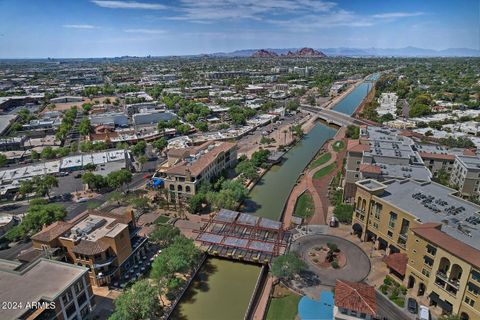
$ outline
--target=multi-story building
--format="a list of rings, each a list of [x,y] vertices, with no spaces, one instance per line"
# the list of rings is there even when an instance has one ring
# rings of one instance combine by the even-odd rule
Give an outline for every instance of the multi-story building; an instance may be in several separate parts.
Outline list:
[[[8,260],[0,260],[0,300],[2,304],[0,319],[57,319],[61,320],[80,319],[87,319],[95,306],[94,295],[88,277],[88,269],[84,267],[46,259],[40,259],[26,266],[20,263]]]
[[[172,149],[167,152],[169,167],[159,173],[164,180],[165,189],[169,191],[169,197],[173,197],[178,200],[178,199],[191,196],[196,194],[199,184],[203,181],[208,181],[220,175],[223,170],[234,167],[237,160],[236,144],[228,142],[219,142],[210,141],[196,147],[180,149]]]
[[[433,182],[420,182],[409,179],[395,179],[383,182],[368,179],[357,182],[352,229],[363,241],[373,241],[377,249],[385,250],[389,255],[385,260],[394,275],[406,284],[412,293],[428,301],[430,305],[438,307],[441,312],[459,314],[462,319],[480,319],[480,207],[459,197],[460,193],[455,190]]]
[[[129,269],[145,256],[145,250],[146,238],[137,236],[136,224],[133,212],[128,211],[123,214],[117,214],[91,211],[70,222],[59,221],[48,226],[32,237],[32,242],[35,249],[44,251],[46,255],[63,256],[65,260],[73,264],[88,267],[91,285],[99,286],[111,283],[112,281],[121,279],[122,275],[127,273]]]
[[[454,164],[451,172],[450,179],[450,184],[456,187],[460,191],[463,196],[478,196],[480,191],[480,157],[476,156],[462,156],[456,155]]]
[[[414,148],[414,141],[408,137],[403,136],[399,130],[374,127],[362,127],[360,139],[356,140],[349,140],[347,148],[347,154],[345,170],[344,199],[352,202],[356,191],[356,182],[360,180],[371,178],[381,181],[396,178],[409,178],[420,181],[430,181],[432,174],[425,166],[423,161],[419,154]]]

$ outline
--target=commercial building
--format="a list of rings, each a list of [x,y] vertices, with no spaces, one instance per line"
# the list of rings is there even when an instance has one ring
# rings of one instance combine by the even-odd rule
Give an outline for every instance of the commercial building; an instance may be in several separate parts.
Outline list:
[[[357,182],[352,229],[362,240],[374,242],[377,249],[385,250],[388,256],[384,259],[393,275],[405,284],[419,300],[423,299],[434,308],[441,312],[459,314],[462,319],[480,319],[480,207],[459,197],[460,193],[455,190],[433,182],[421,182],[410,179],[394,179],[384,182],[368,179]]]
[[[0,318],[5,319],[88,319],[95,305],[94,297],[88,278],[88,269],[84,267],[46,259],[40,259],[25,267],[20,263],[8,260],[0,260],[0,300],[3,304]]]
[[[169,196],[177,199],[191,196],[196,194],[199,184],[203,181],[209,181],[220,174],[224,169],[233,168],[237,160],[236,144],[228,142],[219,142],[211,141],[203,143],[201,146],[181,149],[170,149],[167,153],[169,167],[158,174],[164,179],[165,187],[169,192]]]
[[[463,196],[478,196],[480,191],[480,159],[477,155],[473,156],[462,156],[456,155],[454,163],[453,168],[451,172],[450,179],[450,184],[458,188]]]
[[[146,238],[138,237],[136,223],[132,210],[119,214],[90,211],[74,221],[68,222],[59,221],[48,226],[32,237],[32,243],[34,248],[45,252],[49,256],[65,260],[75,265],[88,267],[90,282],[96,286],[102,286],[120,278],[145,255]]]

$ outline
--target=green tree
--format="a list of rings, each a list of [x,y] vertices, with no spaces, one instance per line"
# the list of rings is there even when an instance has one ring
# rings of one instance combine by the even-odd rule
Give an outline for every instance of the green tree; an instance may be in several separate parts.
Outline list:
[[[358,127],[354,125],[348,125],[347,127],[346,136],[347,138],[352,139],[359,139],[359,127]]]
[[[161,310],[159,306],[159,292],[158,287],[152,285],[147,278],[134,283],[132,287],[121,294],[115,301],[115,312],[108,318],[111,320],[141,320],[158,318],[159,314]]]
[[[304,261],[300,259],[298,255],[292,252],[289,252],[281,256],[275,257],[272,261],[272,266],[271,271],[273,275],[281,279],[287,280],[291,280],[297,275],[301,273],[307,269],[307,265]]]
[[[235,170],[237,174],[242,174],[245,179],[249,180],[253,180],[258,179],[259,175],[257,171],[257,167],[252,163],[252,161],[245,160],[237,164]]]
[[[195,127],[199,130],[203,132],[209,131],[208,130],[208,126],[207,122],[203,121],[199,121],[195,123]]]
[[[344,204],[340,204],[335,207],[333,212],[335,216],[341,223],[350,224],[352,221],[353,211],[353,207],[352,205]]]
[[[41,155],[40,153],[42,159],[52,159],[56,158],[57,155],[55,150],[52,147],[48,146],[41,151]]]
[[[167,147],[168,143],[166,139],[167,138],[161,137],[163,138],[158,139],[152,143],[153,147],[157,149],[160,153],[161,152]]]
[[[91,132],[91,124],[89,119],[87,118],[84,119],[80,121],[78,128],[79,132],[82,136],[86,136],[90,134]]]
[[[7,161],[7,157],[3,154],[0,154],[0,167],[6,165]]]
[[[206,198],[205,194],[201,193],[197,193],[190,198],[188,202],[188,209],[190,213],[195,214],[201,211],[202,207],[202,205],[206,202]]]
[[[140,156],[145,154],[146,147],[146,143],[145,141],[141,141],[132,146],[131,152],[136,156]]]
[[[44,225],[48,225],[56,221],[63,219],[66,215],[66,210],[63,206],[56,204],[41,204],[37,203],[31,204],[27,210],[25,215],[20,224],[8,231],[6,236],[8,240],[12,241],[16,240],[20,238],[24,238],[31,233],[35,233],[41,230]]]
[[[132,180],[132,173],[125,169],[120,169],[122,170],[112,172],[107,175],[106,179],[108,186],[114,189],[118,189],[124,185]]]
[[[157,225],[156,225],[154,230],[149,234],[149,239],[162,247],[166,247],[170,245],[174,240],[176,236],[180,235],[180,231],[177,227],[170,225],[165,225],[159,224]]]

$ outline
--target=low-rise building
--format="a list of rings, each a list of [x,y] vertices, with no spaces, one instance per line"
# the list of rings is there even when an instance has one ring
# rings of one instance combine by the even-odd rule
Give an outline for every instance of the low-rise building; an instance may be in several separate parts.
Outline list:
[[[5,319],[88,319],[95,306],[94,295],[88,279],[88,269],[84,267],[46,259],[39,259],[29,265],[25,266],[20,263],[8,260],[0,260],[0,300],[3,305],[0,318]]]
[[[373,320],[377,314],[377,309],[375,288],[371,286],[361,283],[357,283],[340,280],[337,280],[335,285],[334,308],[334,312],[333,316],[335,320],[354,320],[358,319]]]
[[[169,167],[159,174],[164,179],[165,187],[169,192],[169,196],[177,199],[188,197],[196,194],[199,184],[203,181],[209,181],[221,174],[223,170],[234,167],[237,160],[236,143],[209,141],[204,143],[201,146],[182,149],[172,149],[167,152]]]
[[[473,196],[478,197],[480,190],[480,159],[477,155],[473,156],[462,156],[456,155],[452,171],[450,177],[450,184],[458,188],[463,196]]]
[[[440,312],[458,314],[463,319],[480,319],[480,207],[459,197],[460,193],[455,190],[433,182],[420,182],[409,179],[395,179],[383,182],[369,179],[357,182],[352,229],[362,240],[374,242],[375,248],[386,251],[387,257],[385,261],[395,279],[404,282],[411,293]]]

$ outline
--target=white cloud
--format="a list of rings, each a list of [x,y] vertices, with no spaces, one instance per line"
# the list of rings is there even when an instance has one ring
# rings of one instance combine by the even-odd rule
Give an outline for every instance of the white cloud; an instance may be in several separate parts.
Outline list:
[[[100,27],[88,24],[68,24],[61,26],[65,28],[80,29],[95,29]]]
[[[139,28],[136,28],[132,29],[124,29],[123,31],[127,33],[134,33],[151,34],[162,34],[166,33],[166,31],[161,29],[149,29]]]
[[[187,20],[195,22],[203,22],[232,19],[254,19],[258,20],[267,15],[277,15],[313,12],[326,12],[337,6],[333,2],[317,0],[265,0],[261,1],[253,0],[245,0],[241,1],[233,0],[180,0],[179,5],[176,9],[181,13],[179,15],[171,17],[172,20]]]
[[[156,3],[151,3],[131,1],[126,1],[106,0],[91,0],[91,2],[98,6],[105,8],[118,9],[134,9],[157,10],[162,10],[168,8],[165,5]]]
[[[385,13],[375,14],[372,16],[373,18],[382,19],[392,19],[409,17],[420,16],[425,14],[422,12],[392,12],[390,13]]]

